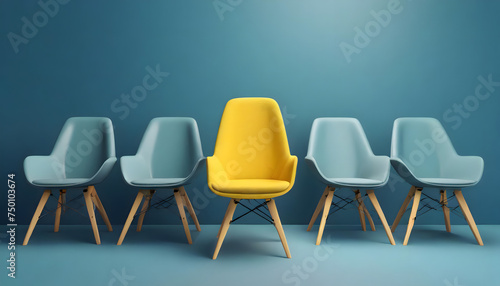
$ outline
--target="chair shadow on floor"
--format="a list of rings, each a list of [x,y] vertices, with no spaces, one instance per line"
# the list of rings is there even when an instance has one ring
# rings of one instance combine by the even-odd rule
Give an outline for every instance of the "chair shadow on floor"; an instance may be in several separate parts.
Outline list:
[[[40,237],[35,237],[31,239],[33,245],[57,245],[81,243],[81,244],[99,246],[93,242],[93,235],[91,226],[77,225],[61,225],[60,230],[56,233],[54,230],[52,225],[41,225],[36,229]],[[99,231],[102,231],[101,242],[109,244],[114,242],[116,234],[112,232],[106,232],[106,225],[99,225],[98,227]]]
[[[383,237],[383,231],[380,225],[376,225],[377,232],[382,231],[379,236],[373,236],[370,230],[362,231],[361,227],[353,226],[346,227],[330,226],[326,225],[324,232],[324,236],[331,236],[330,241],[335,241],[335,243],[350,243],[354,241],[367,241],[390,245]],[[441,243],[462,245],[465,243],[475,244],[474,238],[468,237],[468,227],[467,231],[456,233],[448,232],[443,228],[442,230],[438,229],[427,229],[419,227],[417,232],[412,234],[416,243],[426,244],[430,242],[439,244]],[[396,245],[402,245],[405,233],[406,230],[400,229],[402,230],[395,230],[394,237],[396,241]],[[310,233],[311,241],[314,241],[316,234]],[[315,227],[319,227],[316,224]]]
[[[273,239],[260,238],[256,236],[254,237],[243,238],[241,237],[235,238],[226,237],[223,251],[224,255],[224,259],[228,259],[246,257],[261,257],[263,256],[279,258],[287,258],[280,248],[277,248],[281,243],[279,238]],[[198,251],[199,256],[206,257],[204,258],[212,259],[213,251],[217,241],[217,239],[214,235],[215,239],[204,241],[200,247],[201,251]]]
[[[375,235],[375,237],[369,227],[368,227],[366,231],[362,231],[361,226],[350,226],[346,227],[330,226],[326,225],[324,231],[324,236],[330,238],[326,241],[335,241],[335,243],[340,243],[345,242],[349,243],[355,241],[359,241],[363,243],[367,241],[372,242],[389,245],[392,244],[384,238],[385,234],[382,225],[375,225],[377,234],[381,236]],[[308,233],[311,238],[311,243],[315,241],[317,234],[313,231]],[[314,225],[312,229],[313,230],[318,228],[318,225]]]
[[[460,245],[469,244],[473,246],[477,245],[476,241],[474,237],[470,237],[468,227],[466,231],[458,233],[454,232],[447,232],[443,225],[443,229],[427,229],[420,227],[418,231],[412,232],[412,239],[413,243],[422,245],[426,245],[430,243],[438,245],[439,244],[454,245],[452,244]],[[401,231],[396,231],[394,235],[398,243],[402,244],[406,230],[407,229],[401,228]]]
[[[185,245],[189,245],[186,241],[186,237],[182,229],[182,225],[181,224],[177,225],[143,225],[141,231],[139,232],[136,231],[136,225],[131,225],[130,230],[127,235],[126,240],[123,245],[128,244],[161,243],[172,243]],[[200,234],[196,229],[194,225],[190,222],[189,228],[191,232],[192,242],[195,243]],[[118,226],[119,232],[124,226]],[[114,243],[118,240],[118,236],[117,236]]]
[[[281,241],[277,235],[276,237],[276,231],[272,225],[266,226],[259,226],[258,231],[253,233],[255,226],[251,226],[238,224],[232,227],[227,234],[222,252],[229,258],[244,257],[265,257],[288,258],[280,247]],[[214,248],[217,242],[217,232],[209,231],[204,234],[209,236],[197,243],[196,255],[205,258],[212,258]]]

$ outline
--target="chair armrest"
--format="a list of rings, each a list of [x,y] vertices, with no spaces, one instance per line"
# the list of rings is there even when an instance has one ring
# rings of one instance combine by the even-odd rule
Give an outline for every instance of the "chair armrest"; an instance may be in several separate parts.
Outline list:
[[[476,181],[474,182],[479,182],[482,176],[484,168],[484,162],[482,158],[477,156],[457,156],[452,159],[448,160],[443,166],[441,172],[442,177],[457,178],[461,178]]]
[[[213,156],[206,158],[207,170],[207,175],[208,185],[213,191],[217,191],[218,186],[222,186],[227,183],[230,179],[227,173],[223,167],[220,161],[217,157]]]
[[[116,157],[110,157],[102,164],[100,168],[87,184],[92,185],[97,184],[101,182],[108,176],[112,169],[117,159]]]
[[[283,180],[288,181],[290,184],[290,189],[293,185],[295,180],[298,161],[298,160],[297,156],[296,156],[291,155],[288,159],[283,168],[280,175],[280,179]]]
[[[314,157],[310,156],[306,156],[305,159],[306,164],[308,165],[310,169],[318,179],[324,183],[324,184],[329,185],[330,183],[327,179],[327,178],[324,174],[320,169]]]
[[[194,164],[194,166],[191,172],[185,179],[185,184],[187,184],[194,178],[195,178],[200,171],[204,165],[206,161],[206,158],[204,157],[199,157],[197,161]]]
[[[64,168],[64,164],[59,161],[55,156],[50,155],[48,156],[30,156],[25,159],[23,165],[26,178],[31,184],[34,180],[41,179],[52,179],[50,178],[60,179],[65,178]]]
[[[389,157],[385,156],[378,156],[374,155],[362,165],[362,175],[365,177],[377,180],[381,180],[387,182],[390,172],[390,162]]]
[[[390,162],[394,169],[399,175],[399,176],[412,186],[417,186],[421,185],[421,183],[413,173],[400,158],[394,157],[390,157]]]
[[[139,155],[133,156],[122,156],[120,159],[120,165],[123,177],[125,181],[129,184],[134,180],[139,179],[150,178],[152,177],[150,167],[146,163],[143,157]]]

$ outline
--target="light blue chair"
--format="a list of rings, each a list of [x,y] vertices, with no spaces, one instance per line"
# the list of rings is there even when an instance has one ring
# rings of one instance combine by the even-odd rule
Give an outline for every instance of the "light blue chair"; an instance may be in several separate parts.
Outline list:
[[[335,188],[349,188],[354,191],[363,231],[366,231],[365,219],[366,215],[374,232],[375,228],[373,221],[362,200],[360,190],[365,190],[380,218],[391,244],[395,245],[393,237],[383,212],[374,193],[374,189],[384,186],[388,182],[390,167],[389,158],[385,156],[378,156],[374,155],[361,125],[357,119],[351,118],[316,118],[313,123],[311,131],[307,155],[305,161],[317,176],[326,186],[325,190],[313,214],[307,230],[310,231],[319,214],[323,210],[322,217],[317,238],[316,245],[320,244],[327,218],[328,217],[334,194]]]
[[[458,156],[446,132],[440,122],[433,118],[399,118],[394,121],[391,148],[391,164],[401,177],[412,186],[391,228],[394,232],[410,201],[413,197],[413,204],[403,245],[407,245],[416,216],[423,188],[429,188],[440,189],[441,196],[440,203],[444,212],[446,230],[450,233],[450,212],[447,206],[448,199],[446,193],[446,189],[454,189],[454,194],[465,217],[479,245],[483,245],[479,232],[461,191],[462,188],[476,185],[482,177],[484,163],[481,157],[473,156]]]
[[[173,189],[174,195],[162,201],[169,201],[173,196],[176,202],[187,239],[190,245],[192,241],[184,208],[186,207],[198,230],[201,230],[197,217],[183,185],[190,183],[205,162],[205,158],[203,155],[197,123],[193,118],[172,117],[170,118],[155,118],[149,123],[135,156],[122,156],[121,161],[122,176],[129,185],[140,188],[120,236],[117,245],[121,245],[144,196],[145,199],[138,217],[137,231],[141,231],[145,213],[150,207],[152,197],[156,189]]]
[[[66,190],[70,188],[84,188],[83,193],[94,234],[96,243],[100,245],[100,239],[94,211],[94,204],[101,215],[109,231],[113,230],[104,208],[98,196],[94,186],[104,180],[110,172],[116,161],[114,134],[112,123],[109,118],[95,117],[74,117],[68,119],[64,125],[52,152],[49,156],[28,156],[24,162],[24,169],[27,180],[34,186],[45,188],[44,192],[29,226],[23,245],[27,244],[49,197],[52,189],[60,189],[54,231],[58,232],[59,228],[61,212],[66,203]]]

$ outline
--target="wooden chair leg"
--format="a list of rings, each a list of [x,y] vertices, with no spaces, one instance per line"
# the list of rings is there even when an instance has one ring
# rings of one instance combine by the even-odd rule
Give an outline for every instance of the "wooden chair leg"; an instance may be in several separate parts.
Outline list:
[[[411,200],[414,196],[415,192],[415,186],[412,186],[401,207],[392,225],[391,230],[393,232],[395,231],[398,225],[408,206]]]
[[[196,227],[197,231],[201,231],[201,228],[194,209],[185,190],[184,186],[181,186],[180,189],[181,194],[183,197],[186,204],[186,207]]]
[[[358,212],[360,217],[361,225],[363,231],[366,231],[365,215],[362,203],[361,195],[359,191],[360,190],[354,190],[356,201],[357,199],[358,205]]]
[[[415,188],[415,191],[413,199],[413,204],[409,220],[405,237],[403,244],[403,245],[407,245],[412,229],[414,225],[419,204],[422,190],[421,188]]]
[[[223,222],[225,221],[226,217],[227,217],[230,210],[229,206],[226,210],[226,212],[223,218]],[[219,238],[221,231],[223,227],[224,223],[221,223],[221,225],[219,229],[218,233],[216,237]],[[232,220],[232,216],[228,219],[231,220]]]
[[[184,209],[184,204],[183,204],[181,195],[178,189],[175,189],[174,191],[174,195],[178,208],[181,219],[184,229],[187,239],[188,243],[192,245],[192,241],[188,224]]]
[[[88,190],[89,190],[93,202],[96,206],[96,208],[100,214],[107,227],[108,231],[112,232],[113,231],[112,226],[110,222],[106,212],[102,203],[96,191],[94,186],[89,186]]]
[[[307,231],[310,231],[320,212],[323,209],[325,200],[329,192],[329,187],[327,186],[324,191],[321,197],[315,210],[308,226]]]
[[[381,221],[387,235],[391,244],[395,246],[395,242],[390,228],[387,222],[384,214],[375,195],[373,190],[368,190],[366,191],[369,197],[371,202],[375,209]]]
[[[147,190],[140,190],[138,193],[134,202],[128,216],[118,241],[116,245],[121,245],[128,230],[133,220],[135,214],[141,202],[145,192],[147,192]]]
[[[222,228],[223,224],[221,224],[219,228],[219,232],[217,234],[217,238],[219,238],[220,234],[220,233],[222,230]],[[226,210],[226,213],[224,214],[224,218],[228,215],[229,209],[228,207]],[[229,215],[229,220],[230,222],[233,218],[234,211],[233,214],[232,213],[230,217]],[[236,200],[236,202],[238,202],[241,200]],[[224,222],[224,219],[221,220]]]
[[[447,206],[447,197],[446,190],[441,190],[440,192],[441,196],[440,198],[440,202],[442,205],[442,207],[444,215],[446,230],[448,232],[452,231],[451,230],[450,217],[450,211],[448,207]]]
[[[376,230],[375,227],[373,220],[371,216],[362,199],[360,194],[359,197],[358,204],[361,206],[362,212],[365,215],[369,222],[371,230],[374,231]],[[362,223],[363,225],[364,217],[363,219]],[[366,227],[364,227],[364,230],[366,230]],[[358,212],[359,210],[359,205],[358,207]],[[360,214],[360,219],[361,217],[361,212]],[[357,190],[358,192],[360,191],[358,190]]]
[[[45,190],[41,198],[33,216],[31,221],[23,243],[23,245],[27,245],[34,229],[37,223],[45,205],[48,199],[51,194],[51,190]]]
[[[363,209],[366,216],[369,222],[371,230],[374,231],[376,230],[375,227],[373,220],[368,210],[362,201],[363,207]]]
[[[151,190],[145,195],[145,199],[142,206],[138,220],[137,227],[136,231],[139,232],[142,230],[143,221],[146,213],[150,205],[151,200],[155,192],[155,190]]]
[[[455,190],[454,193],[456,197],[460,207],[466,219],[473,234],[479,245],[483,246],[483,242],[471,213],[461,191],[462,190]]]
[[[268,207],[274,222],[274,224],[276,228],[283,246],[286,254],[287,258],[291,258],[291,256],[282,225],[279,216],[275,202],[273,199],[271,199],[267,201],[267,203]]]
[[[56,211],[54,228],[54,232],[58,232],[59,230],[61,213],[63,206],[64,202],[63,201],[63,195],[65,194],[66,190],[62,189],[61,188],[58,201],[58,205]]]
[[[334,193],[335,188],[330,188],[327,196],[325,200],[322,217],[320,225],[316,242],[316,245],[320,245],[324,229],[331,205]]]
[[[101,244],[98,228],[95,216],[94,207],[91,196],[91,191],[90,189],[86,189],[83,193],[87,209],[92,227],[94,235],[96,242],[97,245]]]
[[[237,204],[239,200],[233,199],[230,200],[225,216],[221,225],[221,230],[219,235],[218,238],[217,244],[212,258],[213,258],[214,261],[217,257],[224,239],[227,233],[231,219],[235,211]]]

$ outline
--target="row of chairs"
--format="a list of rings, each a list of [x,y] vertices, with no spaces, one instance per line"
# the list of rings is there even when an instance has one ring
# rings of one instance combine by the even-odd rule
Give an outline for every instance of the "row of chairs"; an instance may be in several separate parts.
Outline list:
[[[290,154],[285,128],[278,104],[270,98],[236,98],[228,102],[222,115],[213,156],[204,158],[197,123],[193,118],[154,118],[148,126],[135,156],[123,156],[120,161],[124,180],[130,185],[139,189],[117,244],[121,245],[134,218],[138,216],[137,231],[141,231],[145,214],[151,207],[153,194],[159,189],[172,189],[174,194],[160,202],[175,200],[188,243],[192,242],[185,209],[189,214],[198,231],[202,230],[184,186],[189,184],[206,161],[208,186],[216,195],[231,198],[221,225],[213,258],[216,259],[230,224],[248,213],[255,213],[276,226],[287,257],[291,257],[274,199],[288,192],[294,184],[298,158]],[[400,118],[395,121],[392,140],[391,157],[374,155],[361,125],[356,118],[317,118],[312,125],[306,161],[317,177],[326,187],[309,223],[307,231],[311,230],[320,213],[322,213],[316,244],[320,243],[335,191],[340,188],[351,188],[354,192],[363,231],[366,230],[365,216],[374,231],[373,221],[363,201],[361,191],[365,191],[380,219],[391,244],[396,244],[392,235],[412,198],[413,202],[404,244],[407,245],[417,212],[423,188],[440,188],[440,201],[445,215],[446,231],[451,231],[446,189],[453,189],[460,207],[478,243],[483,244],[475,223],[461,192],[462,188],[478,184],[484,169],[481,157],[464,157],[457,154],[439,121],[431,118]],[[67,119],[50,156],[28,156],[24,163],[25,175],[31,184],[45,189],[28,229],[23,245],[27,244],[53,188],[59,190],[58,206],[56,210],[54,232],[59,230],[61,211],[66,207],[66,189],[82,189],[96,242],[101,244],[94,209],[98,210],[109,231],[113,229],[94,186],[106,178],[116,161],[113,127],[110,118],[79,117]],[[390,229],[374,191],[388,182],[391,165],[412,187]],[[249,210],[238,218],[233,218],[237,204]],[[242,200],[265,200],[254,207],[243,204]]]

